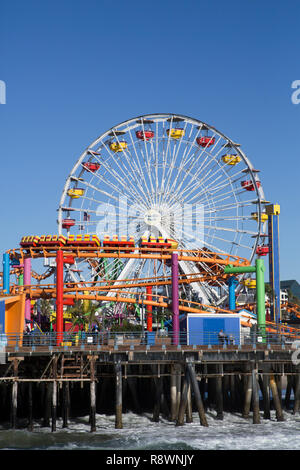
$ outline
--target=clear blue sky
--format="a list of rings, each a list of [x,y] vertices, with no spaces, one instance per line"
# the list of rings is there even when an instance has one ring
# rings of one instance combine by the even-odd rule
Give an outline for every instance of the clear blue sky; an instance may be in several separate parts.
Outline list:
[[[256,168],[260,170],[266,198],[281,205],[280,227],[281,245],[281,279],[300,279],[300,218],[299,214],[300,176],[300,106],[291,103],[291,83],[300,78],[299,43],[299,25],[300,5],[298,1],[275,2],[270,0],[210,0],[154,0],[150,2],[114,0],[2,0],[0,9],[0,79],[5,81],[7,88],[6,105],[0,105],[1,199],[1,219],[0,246],[2,251],[17,246],[23,234],[56,233],[56,212],[64,183],[73,165],[86,146],[103,132],[122,121],[143,114],[165,112],[182,114],[197,118],[212,125],[240,144]]]

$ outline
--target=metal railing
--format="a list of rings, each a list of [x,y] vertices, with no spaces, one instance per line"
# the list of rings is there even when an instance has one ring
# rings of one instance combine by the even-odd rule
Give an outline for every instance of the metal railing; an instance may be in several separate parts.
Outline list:
[[[253,328],[250,333],[225,332],[225,336],[220,337],[219,331],[194,331],[190,332],[182,331],[175,335],[172,331],[164,330],[159,330],[155,332],[150,332],[146,331],[142,332],[115,332],[109,331],[88,332],[82,331],[69,333],[67,332],[62,333],[33,331],[29,333],[15,334],[0,334],[0,350],[7,348],[29,348],[34,349],[38,347],[60,347],[65,348],[76,347],[87,349],[93,346],[108,346],[113,347],[124,346],[160,346],[165,347],[173,345],[188,346],[196,346],[219,347],[225,348],[235,346],[256,346],[257,344],[276,345],[288,345],[300,340],[299,336],[282,334],[279,327],[278,331],[270,333],[266,332],[262,333]]]

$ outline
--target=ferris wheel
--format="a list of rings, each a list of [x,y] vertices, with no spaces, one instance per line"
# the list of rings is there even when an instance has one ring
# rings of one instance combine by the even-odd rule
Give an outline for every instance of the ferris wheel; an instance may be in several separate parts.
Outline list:
[[[104,133],[86,148],[77,161],[66,180],[62,193],[58,210],[58,226],[60,234],[96,234],[100,240],[112,238],[116,240],[130,238],[137,245],[141,240],[162,238],[175,240],[179,248],[206,252],[223,253],[244,257],[251,261],[263,239],[266,231],[265,197],[258,173],[239,145],[211,126],[194,118],[176,114],[150,114],[131,119],[115,126]],[[86,260],[77,259],[75,266],[68,267],[69,276],[74,280],[87,282],[103,279],[121,280],[155,276],[167,276],[170,269],[167,263],[142,259]],[[227,287],[224,281],[193,283],[185,294],[198,296],[204,303],[219,304],[227,294]],[[200,273],[213,273],[209,264],[180,261],[180,272],[186,275]]]

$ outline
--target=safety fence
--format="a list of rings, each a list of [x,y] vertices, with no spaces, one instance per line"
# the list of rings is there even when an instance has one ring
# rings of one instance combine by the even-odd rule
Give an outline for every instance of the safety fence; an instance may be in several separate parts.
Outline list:
[[[239,332],[201,331],[183,331],[176,333],[167,330],[132,332],[118,332],[106,331],[90,332],[80,331],[71,333],[67,332],[62,333],[34,331],[28,333],[18,334],[0,334],[0,350],[9,347],[18,348],[18,347],[35,349],[37,347],[60,347],[65,348],[76,347],[87,349],[93,346],[109,346],[114,348],[125,345],[130,347],[139,346],[157,346],[166,347],[174,345],[179,346],[200,346],[213,347],[218,346],[223,347],[264,344],[269,345],[290,345],[300,341],[300,336],[282,334],[279,327],[277,332],[273,328],[272,332],[266,331],[260,332],[253,328],[250,332],[243,331]]]

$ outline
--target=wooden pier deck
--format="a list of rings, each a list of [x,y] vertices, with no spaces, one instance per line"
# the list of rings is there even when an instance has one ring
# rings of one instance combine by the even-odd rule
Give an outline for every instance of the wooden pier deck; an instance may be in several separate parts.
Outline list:
[[[51,426],[51,430],[55,432],[58,413],[63,419],[63,426],[67,427],[69,417],[88,412],[90,416],[91,431],[96,431],[96,413],[115,413],[115,428],[122,428],[122,413],[130,410],[137,413],[152,412],[154,421],[158,421],[162,415],[179,426],[192,421],[192,410],[198,411],[200,425],[207,426],[206,411],[208,407],[215,411],[216,419],[223,419],[224,411],[238,412],[245,418],[252,417],[252,423],[258,424],[262,418],[270,419],[270,410],[275,408],[277,420],[283,420],[283,407],[298,413],[300,405],[300,368],[295,359],[297,351],[289,345],[256,344],[239,346],[229,345],[223,347],[216,345],[211,346],[133,345],[94,345],[63,347],[36,346],[32,347],[6,347],[5,360],[0,366],[0,422],[9,422],[12,428],[18,427],[18,417],[27,418],[29,430],[33,428],[35,419],[42,419],[45,426]],[[295,398],[291,403],[292,390]],[[281,397],[284,388],[286,397]],[[260,389],[262,398],[258,398]]]

